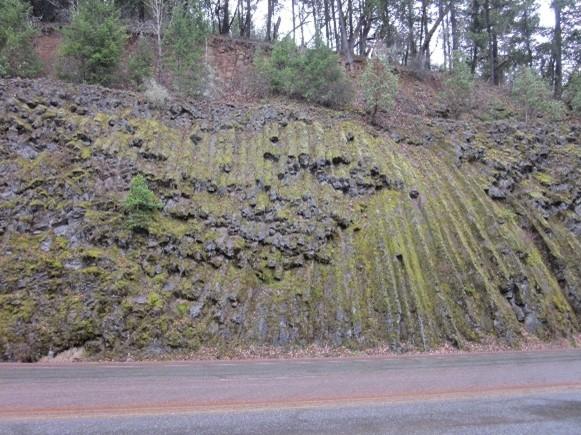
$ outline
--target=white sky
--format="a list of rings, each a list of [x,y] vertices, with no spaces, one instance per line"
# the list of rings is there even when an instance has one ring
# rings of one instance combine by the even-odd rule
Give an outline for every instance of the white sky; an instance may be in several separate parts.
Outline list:
[[[279,14],[282,18],[279,33],[280,36],[284,36],[292,31],[292,25],[291,0],[280,0],[280,10]],[[540,22],[542,26],[551,27],[554,25],[554,15],[550,5],[550,0],[536,0],[539,7]],[[442,64],[443,58],[440,35],[436,35],[433,40],[431,49],[432,53],[432,60],[434,64]],[[258,26],[265,26],[267,7],[267,2],[263,0],[259,0],[255,14]],[[314,35],[314,27],[311,18],[308,25],[305,28],[305,40],[307,41]],[[298,29],[296,33],[297,43],[300,43],[300,33]],[[296,11],[297,16],[296,18],[297,26],[299,21],[298,16],[298,7]]]

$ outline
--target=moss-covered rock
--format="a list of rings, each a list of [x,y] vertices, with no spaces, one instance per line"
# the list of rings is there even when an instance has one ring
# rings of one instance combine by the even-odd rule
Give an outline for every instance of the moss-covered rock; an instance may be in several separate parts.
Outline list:
[[[389,345],[393,350],[430,349],[449,343],[462,348],[466,342],[492,339],[515,346],[528,335],[550,340],[579,332],[581,311],[580,145],[569,140],[569,125],[512,125],[505,121],[462,123],[450,121],[430,122],[422,133],[432,138],[423,146],[395,143],[392,138],[340,113],[297,106],[210,107],[205,110],[183,102],[165,113],[150,108],[136,96],[92,87],[74,87],[42,81],[4,81],[0,81],[0,198],[0,359],[35,360],[49,352],[82,345],[92,353],[122,354],[196,350],[203,344],[222,348],[253,344],[286,345],[329,344],[360,348]],[[148,234],[128,231],[123,205],[132,177],[142,173],[164,207],[152,217]],[[59,99],[59,110],[50,109],[46,95]],[[34,98],[34,109],[25,103]]]

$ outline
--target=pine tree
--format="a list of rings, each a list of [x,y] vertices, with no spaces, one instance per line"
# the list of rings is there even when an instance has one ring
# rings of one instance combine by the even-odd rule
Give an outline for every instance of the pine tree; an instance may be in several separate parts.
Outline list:
[[[60,72],[63,77],[76,81],[106,85],[114,81],[115,75],[126,39],[126,31],[119,18],[119,14],[112,1],[94,0],[81,0],[77,9],[74,13],[71,23],[63,29],[63,44],[61,48],[61,53],[65,62],[65,68]]]
[[[313,49],[306,50],[302,54],[301,69],[297,72],[296,81],[300,84],[301,90],[301,94],[306,100],[316,102],[328,106],[342,106],[348,102],[351,97],[351,91],[349,82],[347,81],[344,69],[340,66],[338,56],[321,42],[319,40]]]
[[[20,0],[0,0],[0,76],[11,76],[32,77],[37,75],[41,69],[41,64],[39,59],[34,50],[33,42],[36,32],[32,26],[30,20],[30,7]]]
[[[132,179],[129,192],[125,201],[124,207],[128,215],[128,224],[129,228],[135,231],[143,231],[147,232],[153,217],[154,212],[162,207],[161,203],[147,185],[145,178],[141,175],[137,175]]]
[[[518,71],[514,81],[512,90],[514,98],[521,105],[525,119],[526,124],[533,115],[546,115],[550,118],[555,120],[560,119],[563,115],[564,108],[561,102],[552,99],[550,88],[546,82],[530,68],[526,67]]]
[[[452,116],[457,118],[464,111],[470,108],[472,101],[473,79],[469,66],[461,53],[455,52],[453,55],[453,62],[451,71],[444,80],[444,97]]]
[[[175,87],[181,92],[191,96],[198,95],[203,91],[202,87],[206,73],[203,57],[203,48],[208,29],[201,10],[196,8],[195,4],[177,3],[173,8],[169,24],[164,35],[165,59],[169,66],[174,78]]]
[[[398,81],[397,77],[391,71],[388,65],[376,58],[369,61],[361,77],[361,84],[366,112],[370,114],[372,123],[376,123],[375,122],[378,111],[388,111],[393,107],[397,93]]]
[[[338,55],[320,42],[316,44],[315,48],[299,50],[289,36],[281,41],[275,43],[270,55],[259,54],[255,60],[255,64],[259,73],[269,82],[271,91],[294,97],[302,98],[306,100],[329,106],[341,106],[347,103],[351,97],[351,88],[344,71],[340,65]]]
[[[152,49],[146,37],[140,36],[137,42],[135,50],[129,58],[127,67],[128,73],[128,78],[131,83],[137,87],[141,87],[147,79],[151,78],[153,73],[153,58]]]
[[[572,110],[578,114],[581,114],[581,73],[578,72],[572,75],[564,91],[564,97],[565,101],[569,104]]]

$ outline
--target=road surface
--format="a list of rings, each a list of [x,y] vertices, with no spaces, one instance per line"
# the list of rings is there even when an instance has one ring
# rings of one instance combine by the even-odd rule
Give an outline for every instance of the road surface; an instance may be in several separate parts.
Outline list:
[[[400,433],[581,434],[581,350],[521,353],[483,353],[437,356],[407,356],[395,358],[328,359],[186,362],[122,363],[0,364],[0,434],[143,434],[147,433],[182,434],[371,434]]]

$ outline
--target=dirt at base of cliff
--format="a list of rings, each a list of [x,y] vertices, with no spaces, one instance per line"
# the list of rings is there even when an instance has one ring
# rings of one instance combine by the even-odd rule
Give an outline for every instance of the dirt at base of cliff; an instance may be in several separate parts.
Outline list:
[[[252,345],[241,348],[203,348],[193,352],[176,352],[155,354],[129,353],[125,355],[113,354],[88,354],[82,347],[69,349],[55,355],[51,354],[41,358],[37,361],[43,364],[81,362],[162,362],[232,360],[240,361],[249,360],[301,359],[354,358],[381,358],[385,359],[426,355],[463,355],[471,353],[492,353],[521,351],[522,352],[563,350],[568,349],[578,349],[581,345],[581,334],[567,338],[551,341],[542,341],[533,337],[523,340],[516,346],[510,346],[503,342],[499,342],[492,337],[489,342],[475,343],[468,343],[465,348],[460,349],[449,344],[428,351],[410,350],[395,353],[389,346],[357,350],[343,347],[310,345],[302,347],[283,348],[276,346],[268,346]]]

